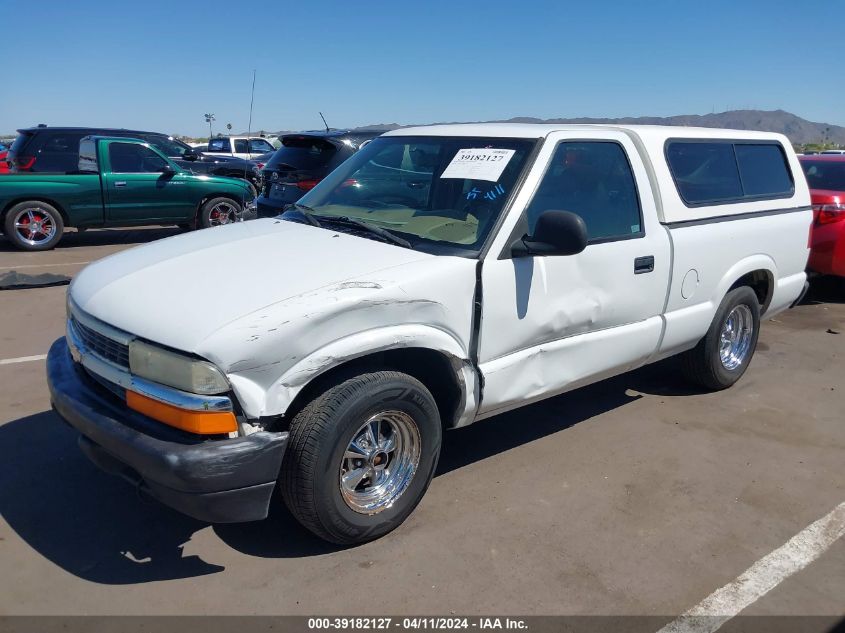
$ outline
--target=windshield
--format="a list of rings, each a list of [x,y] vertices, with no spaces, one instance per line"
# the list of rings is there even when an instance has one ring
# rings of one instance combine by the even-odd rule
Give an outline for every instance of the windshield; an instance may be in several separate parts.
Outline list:
[[[143,138],[165,155],[169,157],[182,157],[186,151],[191,149],[189,146],[171,137],[155,136],[148,136]]]
[[[810,189],[837,191],[845,191],[845,161],[821,160],[816,161],[802,161],[802,166],[805,172]]]
[[[531,139],[517,139],[450,137],[394,137],[377,138],[340,166],[300,201],[319,218],[344,217],[359,220],[386,230],[410,242],[413,248],[438,254],[476,254],[496,222],[524,167],[535,142]]]

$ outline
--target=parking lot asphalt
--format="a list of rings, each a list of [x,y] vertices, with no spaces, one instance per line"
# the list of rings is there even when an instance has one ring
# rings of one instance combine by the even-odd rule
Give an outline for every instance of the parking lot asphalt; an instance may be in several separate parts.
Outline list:
[[[763,325],[759,348],[749,371],[735,387],[721,393],[700,393],[682,382],[673,359],[446,434],[438,473],[421,505],[404,525],[385,538],[362,546],[341,549],[321,542],[294,522],[278,499],[268,520],[251,524],[210,526],[136,497],[128,484],[98,471],[78,450],[74,433],[51,412],[41,359],[0,365],[0,614],[616,614],[678,616],[727,584],[845,500],[845,293],[830,284],[818,284],[803,304]],[[813,561],[750,605],[742,613],[845,616],[845,541],[840,539]],[[0,360],[43,355],[63,330],[65,287],[0,291]],[[19,254],[0,241],[0,269],[73,275],[85,263],[146,240],[178,233],[174,228],[93,232],[68,236],[57,251]]]

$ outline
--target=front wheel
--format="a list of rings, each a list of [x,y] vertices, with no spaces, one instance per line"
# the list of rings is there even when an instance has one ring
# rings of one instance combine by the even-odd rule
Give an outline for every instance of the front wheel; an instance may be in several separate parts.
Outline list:
[[[199,223],[202,228],[206,228],[234,223],[240,220],[242,209],[240,204],[232,199],[224,197],[218,197],[209,200],[202,205],[199,215]]]
[[[410,514],[422,498],[433,476],[439,455],[442,431],[437,406],[429,390],[413,377],[394,371],[380,371],[354,376],[332,387],[311,401],[291,422],[289,444],[280,475],[281,492],[287,506],[300,523],[323,539],[340,544],[362,543],[383,536],[400,525]]]
[[[760,319],[760,306],[756,295],[751,288],[744,286],[730,291],[723,300],[706,335],[695,347],[682,355],[682,368],[685,375],[689,380],[708,389],[719,390],[732,386],[745,372],[755,352],[759,335]]]
[[[6,214],[4,225],[5,236],[19,249],[30,251],[39,251],[53,249],[62,238],[64,227],[62,216],[54,206],[40,201],[29,201],[20,203],[12,207]]]

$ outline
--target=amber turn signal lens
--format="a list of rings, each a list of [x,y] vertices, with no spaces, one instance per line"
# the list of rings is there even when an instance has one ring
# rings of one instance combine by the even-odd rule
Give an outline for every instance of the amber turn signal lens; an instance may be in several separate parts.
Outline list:
[[[197,434],[226,434],[237,431],[237,424],[233,412],[200,412],[187,410],[163,403],[132,391],[126,390],[127,405],[132,409],[170,426],[189,432]]]

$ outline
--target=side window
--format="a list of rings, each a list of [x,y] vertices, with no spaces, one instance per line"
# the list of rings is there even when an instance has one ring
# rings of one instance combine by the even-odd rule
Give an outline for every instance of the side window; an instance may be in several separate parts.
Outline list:
[[[144,145],[117,142],[109,144],[109,159],[113,173],[158,173],[165,166],[166,161],[156,153]]]
[[[641,211],[634,178],[626,153],[616,142],[596,141],[561,142],[557,147],[545,174],[526,212],[529,226],[529,234],[533,232],[537,219],[541,213],[547,210],[566,210],[580,215],[585,221],[590,242],[629,238],[643,234]]]
[[[66,173],[76,171],[78,167],[78,159],[79,143],[84,134],[62,133],[56,133],[45,135],[35,163],[33,171]]]
[[[732,144],[721,142],[672,142],[668,147],[667,158],[671,171],[682,199],[688,204],[697,204],[742,198],[743,192]]]
[[[667,144],[666,158],[680,196],[687,206],[733,202],[757,198],[790,197],[795,189],[782,147],[776,143],[756,143],[723,141],[671,141]]]
[[[235,139],[234,141],[235,149],[235,153],[249,153],[248,143],[246,139]]]
[[[213,138],[209,140],[207,152],[231,152],[231,146],[229,138]]]
[[[746,196],[768,196],[780,194],[792,194],[794,190],[793,182],[781,146],[774,144],[743,144],[735,144],[736,157],[743,189]]]
[[[275,150],[270,143],[263,139],[250,139],[249,144],[250,149],[248,150],[252,153],[263,153]]]

